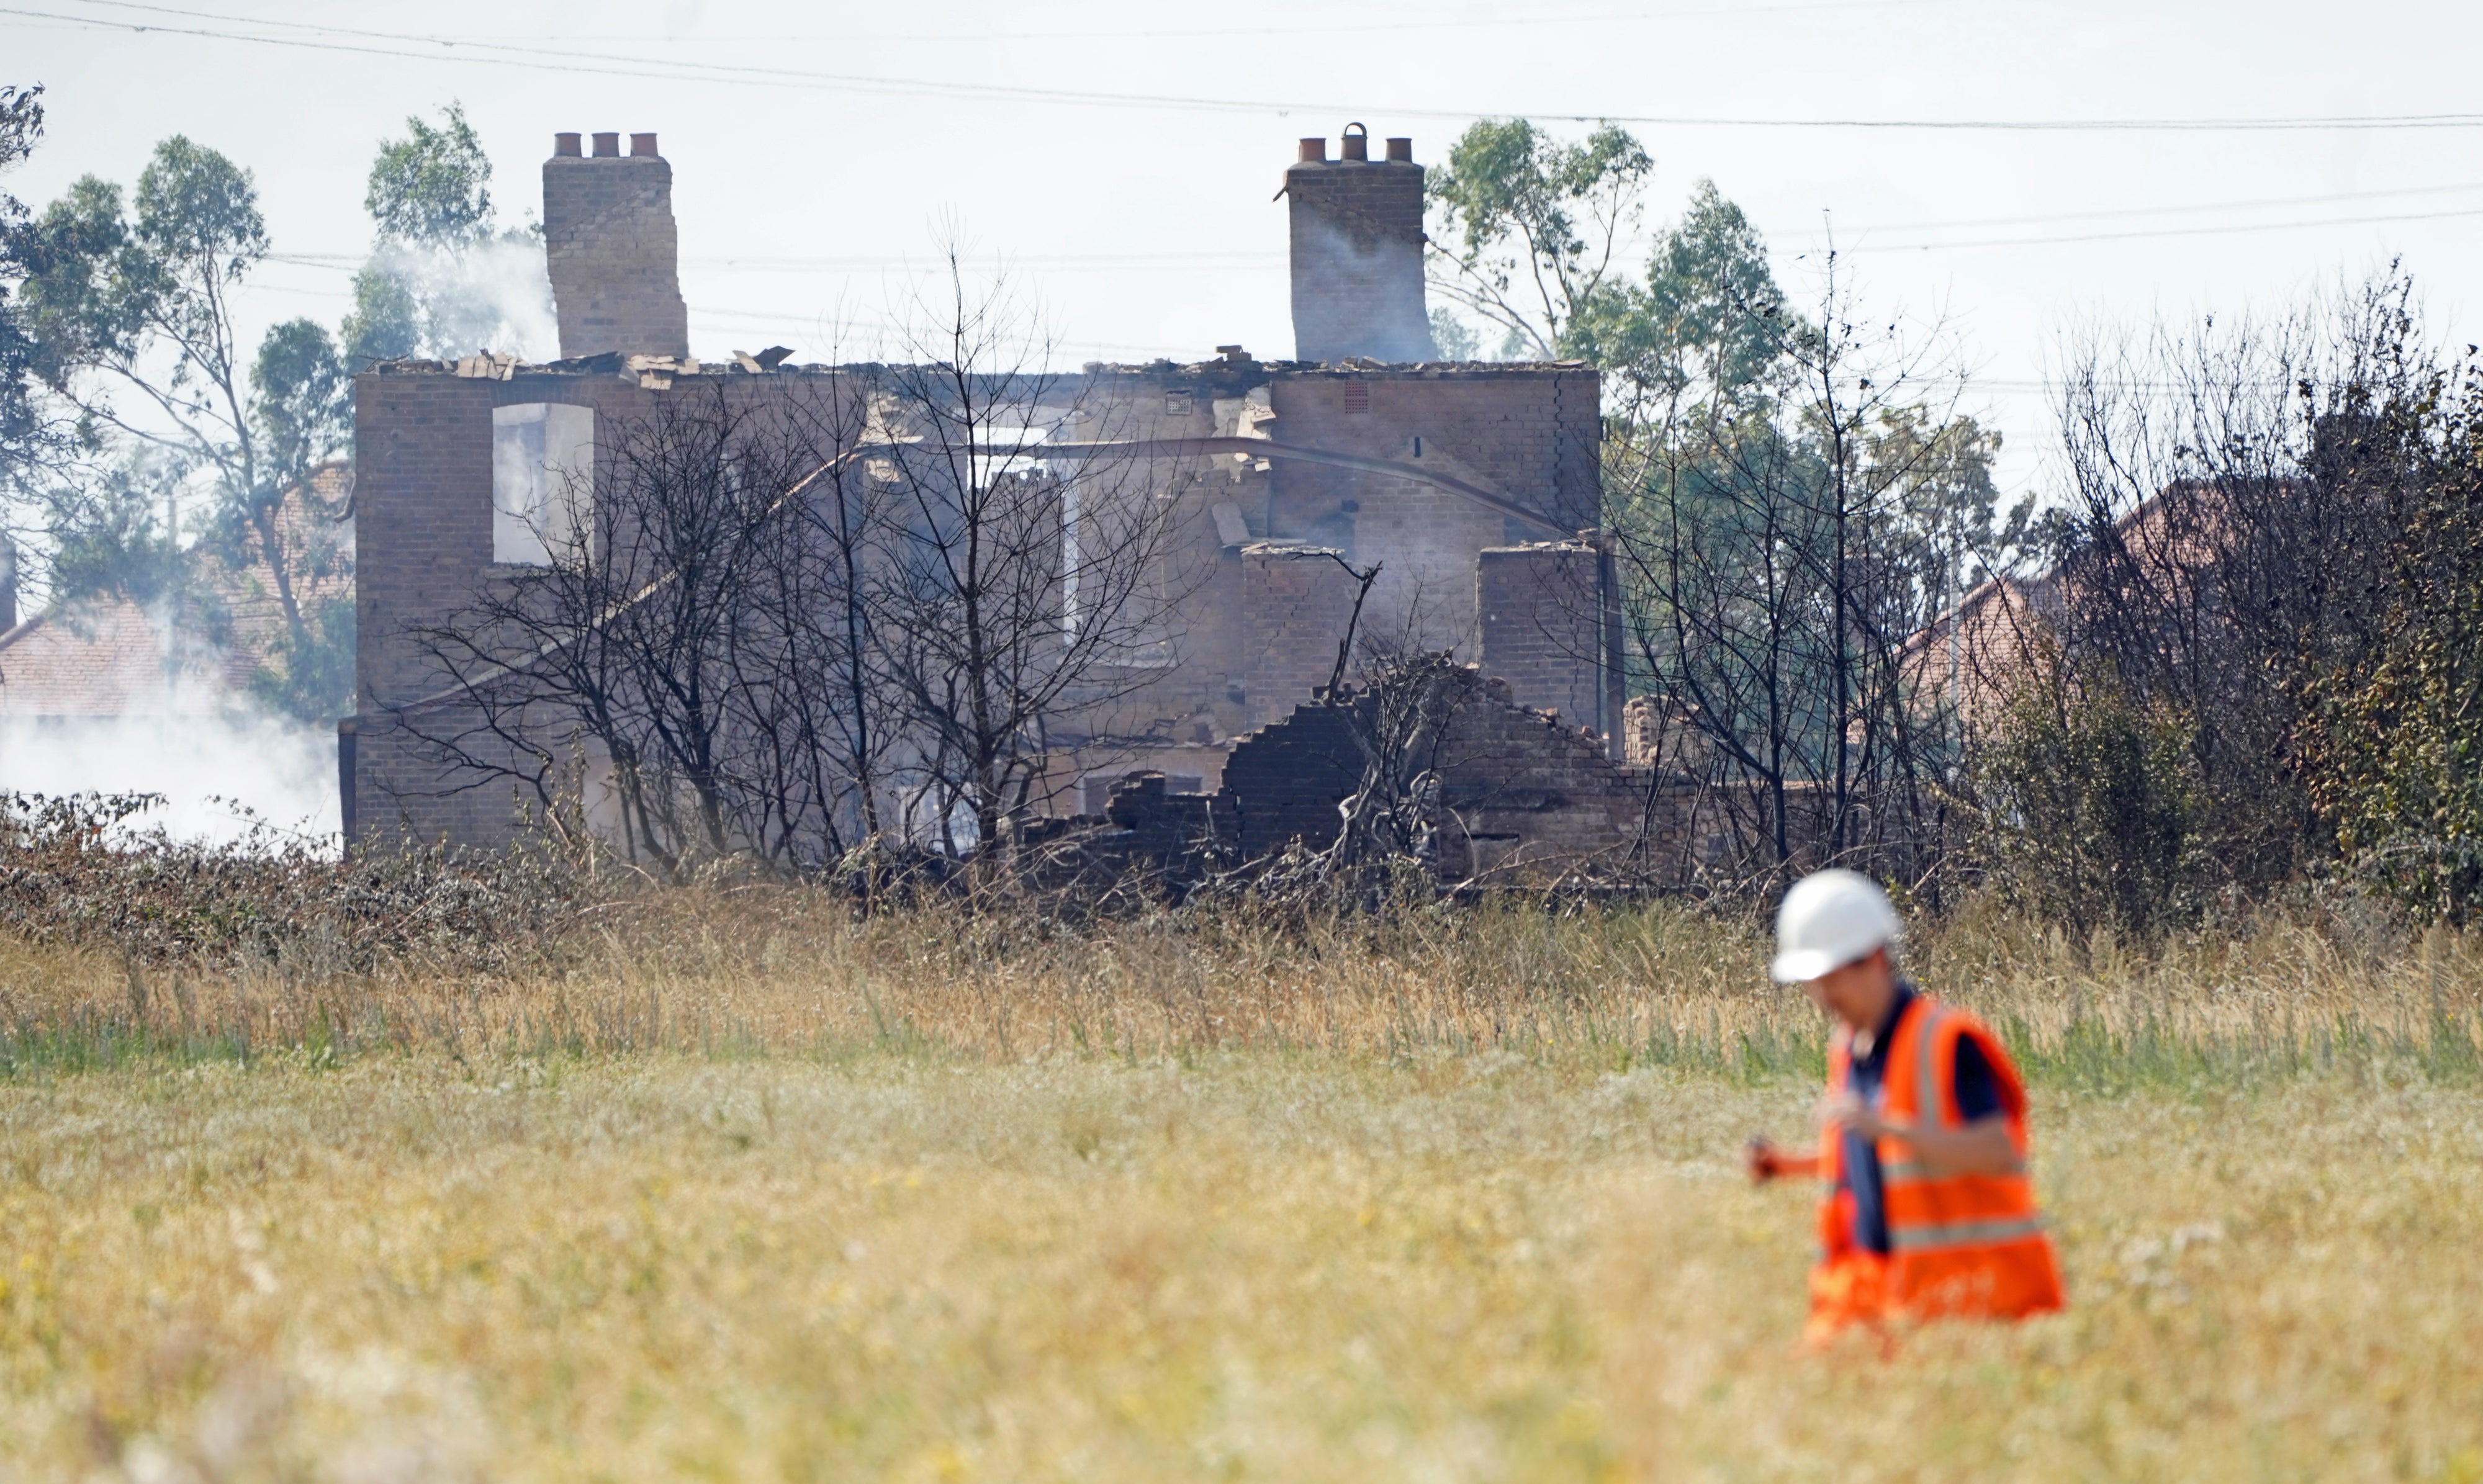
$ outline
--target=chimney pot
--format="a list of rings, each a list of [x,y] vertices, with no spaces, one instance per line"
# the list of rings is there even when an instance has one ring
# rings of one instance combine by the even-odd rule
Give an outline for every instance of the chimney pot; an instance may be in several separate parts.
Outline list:
[[[1412,140],[1408,137],[1390,137],[1385,142],[1385,159],[1392,162],[1412,162]]]
[[[593,134],[593,157],[603,158],[619,157],[619,133],[615,132],[597,132]]]
[[[554,152],[556,157],[575,157],[581,154],[581,134],[574,132],[560,132],[555,134],[555,148]]]
[[[1303,138],[1299,141],[1298,157],[1299,162],[1326,162],[1326,140],[1323,136],[1315,138]]]
[[[1345,161],[1368,161],[1368,130],[1366,125],[1356,121],[1348,124],[1340,142],[1340,156]]]
[[[657,136],[653,131],[643,133],[632,133],[630,137],[630,154],[634,157],[655,157],[658,153],[656,142]]]

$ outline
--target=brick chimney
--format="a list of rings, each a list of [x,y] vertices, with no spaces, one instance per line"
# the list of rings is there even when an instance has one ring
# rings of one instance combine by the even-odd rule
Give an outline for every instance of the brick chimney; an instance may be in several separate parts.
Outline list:
[[[595,133],[593,155],[582,154],[578,133],[556,134],[554,155],[544,163],[544,230],[563,358],[613,352],[687,357],[686,311],[679,284],[677,229],[671,203],[672,170],[657,152],[654,133],[631,134],[629,154],[620,154],[618,133]]]
[[[1285,181],[1291,215],[1292,306],[1297,359],[1326,362],[1363,356],[1388,361],[1414,361],[1435,358],[1424,296],[1424,170],[1412,160],[1410,139],[1389,138],[1384,160],[1370,160],[1367,128],[1354,122],[1341,141],[1341,160],[1327,160],[1325,138],[1305,139]]]

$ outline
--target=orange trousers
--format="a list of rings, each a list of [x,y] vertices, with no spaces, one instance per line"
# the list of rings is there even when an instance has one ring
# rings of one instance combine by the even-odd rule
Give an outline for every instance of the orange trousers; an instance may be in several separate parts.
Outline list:
[[[1878,1330],[1893,1315],[1894,1308],[1889,1298],[1889,1259],[1883,1255],[1857,1249],[1836,1254],[1812,1269],[1809,1279],[1811,1309],[1803,1333],[1803,1345],[1815,1349],[1854,1325],[1865,1325]]]

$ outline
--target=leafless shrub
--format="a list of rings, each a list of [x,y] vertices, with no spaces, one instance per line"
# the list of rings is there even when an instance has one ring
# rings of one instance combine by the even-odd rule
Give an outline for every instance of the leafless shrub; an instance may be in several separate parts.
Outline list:
[[[237,842],[213,845],[128,828],[157,798],[147,795],[46,795],[0,794],[0,928],[31,941],[106,949],[135,961],[272,966],[309,976],[368,971],[388,964],[501,969],[536,962],[586,906],[589,886],[557,855],[534,849],[466,860],[413,847],[338,861],[302,836],[257,823]]]

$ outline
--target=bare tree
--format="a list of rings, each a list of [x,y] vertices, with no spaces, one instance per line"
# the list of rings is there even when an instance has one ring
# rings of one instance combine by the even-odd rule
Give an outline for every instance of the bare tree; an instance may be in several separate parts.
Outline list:
[[[462,788],[513,779],[547,819],[577,827],[585,771],[599,774],[626,849],[669,870],[697,859],[746,854],[787,870],[816,866],[846,849],[869,815],[861,796],[874,770],[873,740],[836,713],[849,666],[870,662],[837,646],[838,615],[850,601],[836,552],[815,539],[842,517],[821,512],[855,498],[862,421],[846,385],[788,378],[760,396],[721,379],[676,390],[601,441],[596,477],[570,481],[547,528],[547,563],[492,576],[444,621],[413,633],[444,682],[436,703],[409,708],[403,723],[430,745]]]
[[[2069,485],[2050,528],[2055,612],[2029,662],[2109,676],[2150,714],[2173,717],[2182,735],[2197,862],[2223,862],[2221,885],[2261,889],[2334,848],[2304,767],[2310,695],[2322,675],[2358,668],[2382,641],[2396,585],[2389,551],[2420,504],[2428,422],[2441,398],[2441,367],[2416,331],[2409,281],[2393,272],[2274,320],[2230,318],[2132,337],[2091,332],[2071,347],[2060,405]]]
[[[1741,848],[1742,868],[1774,875],[1812,860],[1852,860],[1913,882],[1937,865],[1943,784],[1960,742],[1947,701],[1909,659],[1909,641],[1957,597],[1992,538],[1991,437],[1954,412],[1954,378],[1940,337],[1861,320],[1830,256],[1815,325],[1786,314],[1772,295],[1746,300],[1720,282],[1728,315],[1703,342],[1684,342],[1675,374],[1639,379],[1614,442],[1615,539],[1634,667],[1678,723],[1701,733],[1718,808]],[[1760,378],[1722,364],[1768,345]]]
[[[1108,419],[1110,410],[1092,404],[1083,378],[1053,369],[1057,352],[1035,318],[1001,285],[979,291],[952,248],[941,282],[917,299],[900,344],[910,363],[889,368],[879,408],[889,435],[872,466],[888,486],[895,533],[876,604],[921,787],[916,824],[955,853],[995,843],[1034,806],[1053,758],[1092,735],[1111,702],[1151,683],[1158,672],[1145,663],[1165,641],[1171,615],[1200,576],[1175,569],[1174,508],[1153,464],[1128,456],[1061,462],[1043,442],[1055,429]]]
[[[448,619],[413,635],[441,677],[437,696],[404,714],[460,789],[509,782],[560,827],[605,828],[580,815],[580,797],[609,798],[611,827],[632,853],[671,871],[701,859],[745,856],[786,872],[814,871],[882,833],[960,856],[999,854],[1067,750],[1092,743],[1108,705],[1161,673],[1141,663],[1188,590],[1172,542],[1172,510],[1146,467],[1117,455],[1055,461],[1043,440],[1064,425],[1092,423],[1083,378],[1051,370],[1051,348],[1002,294],[974,295],[952,256],[944,295],[907,339],[916,362],[790,375],[684,379],[640,417],[603,431],[592,481],[572,484],[547,530],[547,564],[492,577]]]

